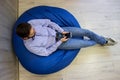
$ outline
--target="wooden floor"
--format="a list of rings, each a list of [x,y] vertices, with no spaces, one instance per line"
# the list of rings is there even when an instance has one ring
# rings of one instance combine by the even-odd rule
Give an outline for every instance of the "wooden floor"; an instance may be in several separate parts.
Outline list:
[[[18,62],[13,51],[12,42],[12,36],[13,26],[17,18],[17,2],[18,4],[17,0],[0,0],[0,80],[17,80],[18,75],[17,74],[18,70],[17,66],[18,68]]]
[[[72,64],[67,67],[61,71],[58,72],[53,74],[47,75],[38,75],[32,74],[27,71],[20,65],[19,66],[19,79],[22,80],[120,80],[120,37],[120,0],[19,0],[19,14],[20,16],[23,12],[32,7],[40,5],[44,5],[55,6],[63,8],[67,10],[73,14],[80,23],[82,28],[86,28],[106,37],[111,37],[117,41],[118,43],[117,45],[108,47],[102,47],[98,45],[86,48],[81,49],[81,50],[77,56],[72,63]]]

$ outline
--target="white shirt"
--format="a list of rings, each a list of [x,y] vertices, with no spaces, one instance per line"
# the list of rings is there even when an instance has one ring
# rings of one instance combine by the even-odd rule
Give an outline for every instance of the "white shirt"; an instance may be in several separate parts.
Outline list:
[[[56,51],[58,47],[58,45],[59,47],[62,42],[59,40],[57,43],[55,39],[56,37],[56,31],[60,32],[61,33],[64,31],[60,26],[53,22],[52,22],[48,19],[35,19],[28,21],[29,25],[30,23],[31,25],[35,30],[36,32],[34,39],[31,38],[27,40],[24,40],[24,44],[28,50],[34,54],[41,56],[47,56],[51,54],[55,51]]]

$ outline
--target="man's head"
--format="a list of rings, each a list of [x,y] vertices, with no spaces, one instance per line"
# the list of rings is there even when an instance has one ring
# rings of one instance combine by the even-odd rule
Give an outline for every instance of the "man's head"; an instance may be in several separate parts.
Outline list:
[[[33,27],[28,23],[22,23],[18,25],[16,29],[16,34],[23,39],[26,40],[30,38],[34,37],[35,33],[35,31]]]

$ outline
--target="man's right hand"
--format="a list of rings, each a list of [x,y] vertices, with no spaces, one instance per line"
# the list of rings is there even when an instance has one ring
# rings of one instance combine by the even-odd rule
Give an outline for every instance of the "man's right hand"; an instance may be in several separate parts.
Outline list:
[[[66,35],[63,39],[62,37],[61,40],[62,42],[66,42],[69,38],[66,38]]]

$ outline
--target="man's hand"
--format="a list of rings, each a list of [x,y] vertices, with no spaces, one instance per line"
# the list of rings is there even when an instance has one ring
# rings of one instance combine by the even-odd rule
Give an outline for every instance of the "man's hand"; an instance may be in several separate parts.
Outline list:
[[[66,38],[66,35],[63,39],[62,37],[61,40],[62,42],[66,42],[69,38]]]
[[[70,32],[63,31],[62,33],[63,35],[68,33]]]

